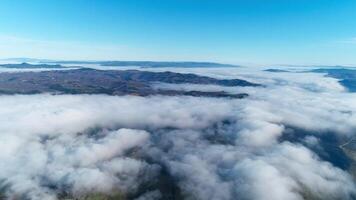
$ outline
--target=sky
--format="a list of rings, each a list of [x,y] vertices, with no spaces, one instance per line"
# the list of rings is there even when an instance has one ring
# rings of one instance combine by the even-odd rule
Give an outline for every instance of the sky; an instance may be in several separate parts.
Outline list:
[[[338,65],[356,65],[356,1],[352,0],[218,0],[107,0],[30,0],[2,0],[0,7],[0,58],[24,57],[67,60],[119,60],[212,61],[237,64],[257,64],[264,65],[283,64],[298,65],[315,64]]]

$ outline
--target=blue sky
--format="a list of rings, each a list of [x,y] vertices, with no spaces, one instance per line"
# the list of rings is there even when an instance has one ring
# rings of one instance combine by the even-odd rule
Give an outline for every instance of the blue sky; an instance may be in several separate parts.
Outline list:
[[[231,63],[256,64],[356,64],[356,1],[352,0],[199,0],[66,0],[2,0],[0,4],[0,58],[15,57],[29,57],[59,59],[102,60],[106,59],[131,60],[176,60],[215,61]]]

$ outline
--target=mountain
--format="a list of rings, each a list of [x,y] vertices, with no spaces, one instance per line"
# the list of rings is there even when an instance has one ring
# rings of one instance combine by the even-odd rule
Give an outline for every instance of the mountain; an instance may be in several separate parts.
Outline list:
[[[277,69],[267,69],[262,71],[271,72],[278,72],[276,73],[283,72],[291,72],[287,70]]]
[[[198,67],[238,67],[238,65],[225,64],[210,62],[177,62],[145,61],[52,61],[50,62],[44,62],[46,63],[67,64],[97,64],[103,66],[112,66],[125,67],[129,66],[144,67],[175,67],[189,68]]]
[[[23,62],[24,63],[16,64],[1,64],[0,67],[4,68],[8,68],[25,69],[31,69],[48,68],[52,69],[55,68],[66,68],[58,64],[40,64],[36,65]]]
[[[326,73],[328,76],[339,79],[341,80],[339,82],[351,92],[356,92],[356,71],[355,69],[337,68],[319,68],[321,69],[316,69],[312,70],[312,72],[321,73]]]
[[[151,72],[135,70],[99,70],[83,68],[74,70],[62,70],[38,72],[4,73],[0,73],[0,93],[5,94],[24,94],[47,93],[82,94],[97,94],[120,95],[136,95],[140,96],[157,95],[166,95],[170,96],[177,95],[214,97],[220,97],[243,98],[247,94],[231,94],[221,91],[209,92],[169,90],[155,89],[151,87],[152,83],[160,82],[176,84],[211,84],[230,87],[239,86],[259,86],[261,85],[238,79],[218,79],[192,74],[184,74],[169,72]]]

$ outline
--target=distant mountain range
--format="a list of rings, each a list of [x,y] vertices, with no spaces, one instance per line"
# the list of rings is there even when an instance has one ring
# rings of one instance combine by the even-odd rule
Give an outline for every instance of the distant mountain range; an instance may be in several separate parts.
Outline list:
[[[262,71],[271,72],[278,72],[276,73],[283,72],[291,72],[287,70],[277,69],[267,69]]]
[[[153,89],[150,84],[158,82],[177,84],[210,84],[230,87],[239,86],[259,86],[261,85],[238,79],[218,79],[192,74],[184,74],[169,72],[151,72],[135,70],[99,70],[83,68],[74,70],[61,70],[38,72],[4,73],[0,73],[0,94],[25,94],[48,93],[73,94],[97,94],[120,95],[135,95],[139,96],[158,95],[166,95],[170,96],[181,95],[192,96],[215,97],[220,97],[243,98],[248,94],[231,94],[221,91],[211,92],[189,91]]]
[[[0,64],[0,67],[7,68],[24,69],[31,69],[48,68],[53,69],[64,68],[66,68],[61,65],[57,64],[31,64],[24,62],[25,63],[15,64]]]
[[[121,67],[119,66],[125,67],[129,66],[146,67],[181,67],[185,68],[202,67],[238,67],[238,65],[226,64],[211,62],[202,62],[184,61],[180,62],[154,61],[77,61],[75,60],[69,61],[53,60],[43,59],[21,58],[11,58],[7,59],[2,59],[1,61],[5,62],[26,63],[49,64],[71,64],[75,65],[88,64],[95,64],[103,66],[114,66]]]
[[[186,68],[201,67],[238,67],[237,65],[223,64],[219,63],[207,62],[166,62],[146,61],[104,61],[92,62],[72,61],[59,61],[53,63],[62,64],[97,64],[103,66],[121,66],[125,67],[128,66],[149,67],[181,67]]]

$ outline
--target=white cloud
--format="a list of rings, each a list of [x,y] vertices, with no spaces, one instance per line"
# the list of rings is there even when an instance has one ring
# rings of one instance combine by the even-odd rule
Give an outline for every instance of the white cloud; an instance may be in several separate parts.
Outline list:
[[[143,183],[159,181],[161,169],[166,170],[171,179],[170,183],[180,188],[183,196],[188,199],[233,199],[237,196],[243,199],[265,199],[267,193],[272,199],[302,199],[304,194],[323,199],[351,199],[356,192],[355,184],[350,173],[322,160],[310,149],[321,142],[320,134],[328,132],[341,137],[354,135],[356,116],[355,94],[345,92],[344,88],[338,84],[337,80],[317,74],[299,73],[272,74],[267,72],[245,71],[239,74],[239,69],[221,70],[217,75],[213,69],[192,69],[201,74],[219,77],[244,77],[250,80],[265,83],[266,87],[229,88],[225,87],[196,85],[155,85],[159,87],[175,88],[186,90],[226,91],[232,93],[246,92],[251,95],[245,99],[204,98],[186,97],[167,97],[159,96],[149,97],[90,95],[28,95],[0,96],[0,145],[2,149],[0,156],[0,179],[9,196],[22,195],[35,199],[56,199],[57,192],[65,190],[78,196],[93,192],[102,192],[109,193],[115,190],[124,193],[136,192]],[[287,126],[306,130],[311,136],[301,135],[303,144],[279,141]],[[158,199],[166,194],[158,188],[154,188],[150,191],[144,191],[138,199]]]
[[[303,147],[287,143],[283,143],[272,150],[260,156],[252,157],[246,159],[236,164],[234,172],[237,177],[236,186],[237,193],[242,196],[247,196],[247,199],[265,199],[267,194],[269,198],[278,200],[289,199],[301,200],[308,196],[313,198],[328,199],[351,199],[350,192],[355,193],[353,181],[347,173],[330,165],[329,163],[321,161],[307,149]]]

